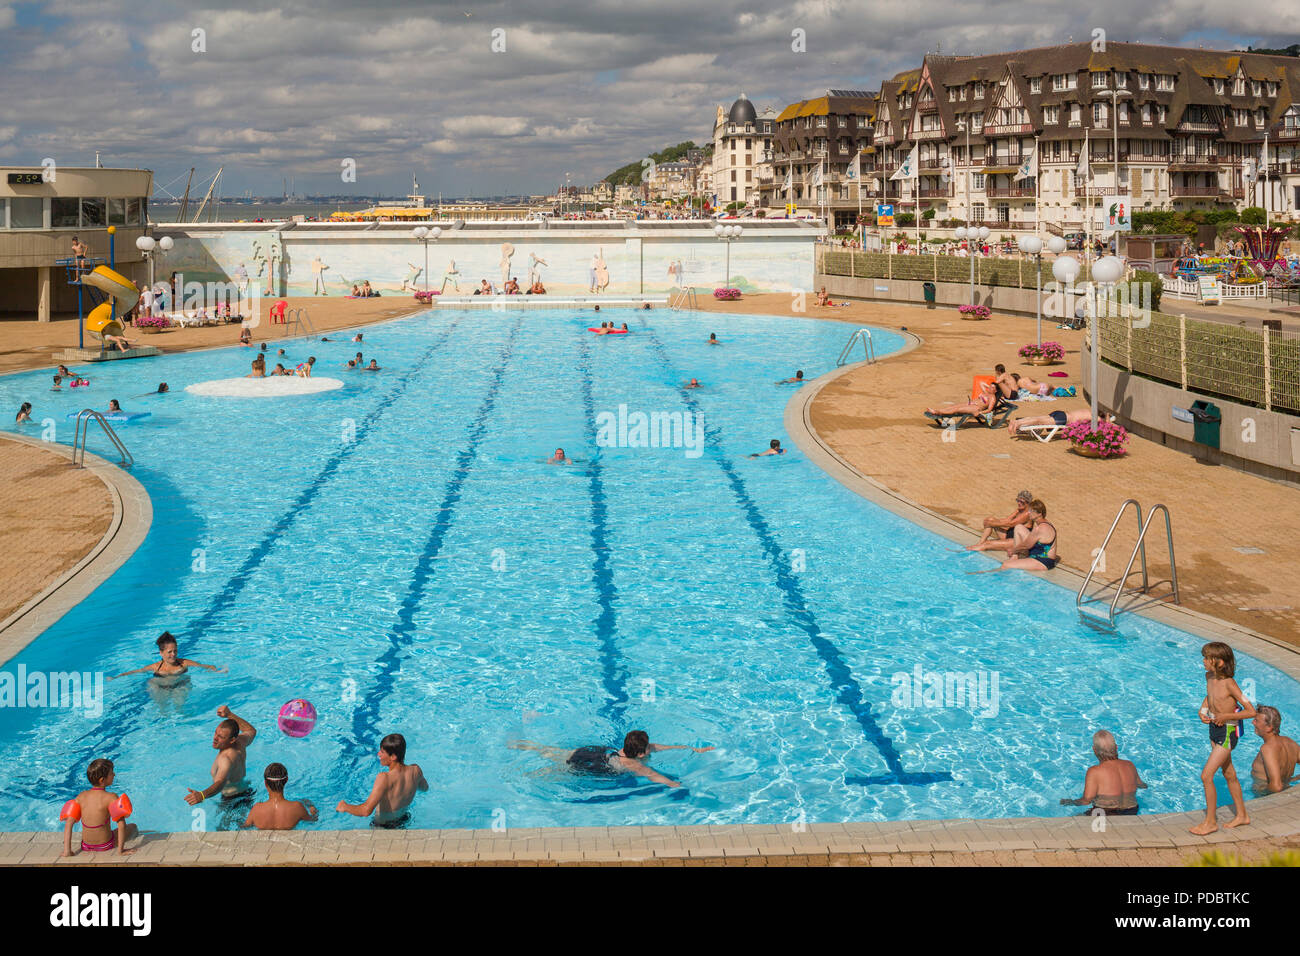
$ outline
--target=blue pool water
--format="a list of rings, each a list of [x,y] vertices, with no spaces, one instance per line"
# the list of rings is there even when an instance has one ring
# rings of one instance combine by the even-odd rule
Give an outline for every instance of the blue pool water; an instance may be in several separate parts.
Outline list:
[[[830,370],[849,327],[800,319],[607,311],[635,329],[627,338],[588,335],[593,312],[426,312],[365,330],[365,343],[290,343],[291,360],[318,355],[317,374],[343,378],[342,390],[287,399],[213,398],[184,393],[186,384],[244,374],[251,354],[238,348],[90,367],[91,388],[52,394],[47,371],[0,377],[0,410],[31,401],[62,443],[72,438],[66,413],[113,399],[152,416],[120,427],[155,509],[147,541],[116,575],[3,669],[118,673],[156,660],[153,641],[165,629],[179,635],[182,655],[228,667],[228,674],[194,673],[187,693],[151,694],[142,676],[109,682],[101,716],[56,709],[0,709],[0,829],[48,828],[95,756],[111,757],[146,829],[183,830],[220,824],[215,803],[197,823],[183,795],[207,784],[216,707],[226,703],[260,730],[247,761],[255,783],[272,760],[289,766],[289,793],[315,800],[329,829],[366,825],[331,809],[339,799],[362,802],[378,769],[378,738],[400,730],[433,787],[414,806],[415,827],[735,823],[1064,815],[1058,798],[1078,795],[1094,729],[1110,728],[1150,784],[1145,809],[1192,810],[1203,800],[1198,775],[1209,748],[1196,711],[1204,691],[1198,638],[1132,615],[1107,634],[1079,623],[1071,593],[1027,574],[968,576],[990,564],[854,496],[794,450],[782,457],[745,458],[778,437],[790,387],[772,384],[802,367],[811,379]],[[658,754],[651,765],[686,784],[679,790],[558,773],[542,756],[508,747],[516,739],[569,747],[616,742],[631,728],[645,728],[656,742],[717,746],[712,752]],[[623,405],[632,412],[702,415],[704,448],[596,447],[599,424]],[[918,668],[922,674],[984,675],[984,702],[905,699]],[[1238,678],[1287,714],[1300,713],[1300,688],[1283,674],[1239,654]],[[291,740],[274,726],[279,704],[299,696],[313,701],[321,718],[310,737]],[[380,374],[341,371],[358,348],[384,368]],[[565,469],[543,463],[558,445],[581,462]],[[1252,732],[1237,753],[1244,772],[1259,744]],[[876,332],[877,353],[902,347],[897,336]],[[1091,542],[1061,542],[1073,561]],[[173,393],[146,397],[164,379]],[[95,432],[91,449],[110,454]]]

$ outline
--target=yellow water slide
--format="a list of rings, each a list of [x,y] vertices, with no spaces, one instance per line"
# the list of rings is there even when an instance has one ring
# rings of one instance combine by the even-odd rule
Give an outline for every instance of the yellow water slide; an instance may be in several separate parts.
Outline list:
[[[104,266],[98,266],[91,272],[82,276],[82,283],[99,289],[109,296],[109,301],[99,304],[86,317],[84,327],[86,331],[97,334],[103,343],[105,335],[123,335],[123,325],[113,317],[113,303],[117,305],[118,313],[124,315],[134,307],[141,295],[133,282],[119,273]]]

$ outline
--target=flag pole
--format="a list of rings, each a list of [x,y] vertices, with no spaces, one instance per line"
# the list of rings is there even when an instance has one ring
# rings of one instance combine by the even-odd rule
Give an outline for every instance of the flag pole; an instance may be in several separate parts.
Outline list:
[[[1263,152],[1263,168],[1265,184],[1264,206],[1266,214],[1266,229],[1270,227],[1271,221],[1269,206],[1269,198],[1271,191],[1271,183],[1268,173],[1268,147],[1269,131],[1266,129],[1264,137]]]
[[[921,220],[920,188],[919,187],[919,140],[917,144],[914,148],[915,152],[913,157],[914,161],[913,167],[914,179],[914,196],[916,207],[915,218],[917,255],[921,254],[920,226]]]
[[[1041,206],[1040,195],[1041,161],[1038,155],[1039,143],[1039,136],[1036,135],[1034,141],[1035,203],[1035,236],[1039,235],[1041,231]]]
[[[1092,253],[1092,210],[1090,188],[1090,182],[1092,177],[1091,170],[1089,139],[1089,130],[1085,127],[1085,142],[1083,146],[1087,172],[1085,179],[1085,225],[1086,247],[1084,259],[1085,264],[1089,263]],[[1089,282],[1092,276],[1089,272]]]

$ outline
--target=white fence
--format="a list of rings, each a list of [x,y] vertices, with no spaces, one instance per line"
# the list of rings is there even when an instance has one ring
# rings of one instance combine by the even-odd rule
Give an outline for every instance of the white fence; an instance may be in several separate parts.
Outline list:
[[[1267,284],[1263,282],[1244,284],[1231,284],[1216,280],[1216,293],[1220,299],[1266,298],[1268,293]],[[1200,300],[1200,284],[1195,280],[1170,277],[1163,277],[1163,295],[1181,299]]]

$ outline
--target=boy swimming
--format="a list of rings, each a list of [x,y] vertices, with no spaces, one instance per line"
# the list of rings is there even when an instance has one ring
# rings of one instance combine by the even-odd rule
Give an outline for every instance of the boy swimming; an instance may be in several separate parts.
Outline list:
[[[615,776],[626,773],[646,778],[652,782],[673,788],[681,787],[682,783],[671,779],[646,766],[644,762],[653,753],[666,750],[689,749],[696,753],[711,751],[714,747],[692,747],[684,745],[665,745],[652,743],[644,730],[633,730],[626,734],[622,748],[618,750],[599,745],[568,749],[539,745],[529,741],[515,741],[509,745],[514,749],[537,751],[549,759],[563,764],[569,771],[590,776]]]
[[[1214,781],[1217,772],[1222,771],[1234,804],[1235,816],[1224,826],[1231,828],[1249,824],[1250,820],[1245,807],[1242,789],[1231,761],[1232,751],[1241,739],[1241,720],[1253,718],[1256,714],[1254,707],[1243,695],[1235,680],[1235,659],[1232,649],[1223,642],[1210,642],[1202,647],[1203,664],[1206,672],[1206,693],[1199,710],[1200,720],[1208,726],[1212,750],[1201,774],[1207,805],[1205,821],[1188,829],[1192,834],[1207,835],[1217,830],[1217,796]]]
[[[82,827],[81,851],[86,852],[102,852],[116,849],[122,856],[135,851],[124,850],[124,843],[137,834],[137,826],[126,822],[119,800],[125,800],[124,796],[108,792],[107,788],[112,785],[115,776],[113,763],[107,759],[99,758],[92,761],[87,769],[87,776],[92,788],[82,792],[65,806],[61,818],[65,820],[63,856],[72,856],[71,837],[74,824],[80,819]],[[110,824],[114,814],[121,821],[116,828]]]
[[[409,808],[417,791],[427,791],[429,786],[418,764],[405,765],[406,741],[402,735],[394,733],[384,736],[377,755],[385,771],[377,774],[371,793],[363,804],[351,805],[341,800],[335,810],[358,816],[374,815],[370,825],[377,828],[394,829],[404,827],[410,820]]]

